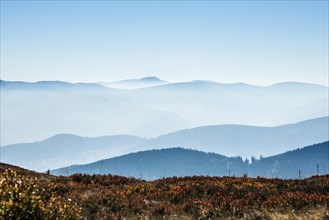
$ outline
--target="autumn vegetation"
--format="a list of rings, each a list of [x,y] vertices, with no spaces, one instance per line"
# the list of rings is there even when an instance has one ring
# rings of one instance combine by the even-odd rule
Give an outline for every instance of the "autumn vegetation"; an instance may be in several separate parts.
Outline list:
[[[12,169],[3,169],[0,180],[0,219],[125,219],[270,219],[329,219],[329,175],[323,176],[316,176],[301,180],[290,180],[257,178],[239,177],[208,177],[198,176],[179,178],[175,177],[149,181],[110,175],[86,175],[78,174],[67,177],[59,177]]]

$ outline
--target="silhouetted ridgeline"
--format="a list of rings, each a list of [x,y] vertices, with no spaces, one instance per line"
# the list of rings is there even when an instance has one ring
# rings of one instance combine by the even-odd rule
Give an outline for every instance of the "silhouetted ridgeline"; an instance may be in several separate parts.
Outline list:
[[[288,178],[299,178],[299,169],[301,172],[301,177],[303,178],[318,174],[317,173],[317,164],[319,167],[319,174],[327,174],[329,167],[329,141],[323,143],[317,144],[299,149],[298,149],[274,156],[258,159],[260,160],[253,160],[250,169],[250,175],[255,176],[273,177]]]
[[[1,149],[2,162],[19,166],[36,171],[42,172],[48,169],[53,169],[74,164],[90,163],[102,159],[124,154],[132,147],[138,144],[143,143],[146,139],[134,136],[124,135],[105,136],[94,138],[83,137],[67,134],[60,134],[39,142],[17,144],[6,146]]]
[[[302,146],[307,146],[316,143],[320,143],[328,140],[329,117],[322,117],[297,123],[273,127],[266,127],[239,125],[216,125],[199,127],[186,129],[163,135],[153,139],[149,139],[126,135],[106,136],[90,138],[66,134],[57,135],[39,142],[15,144],[2,147],[2,162],[17,165],[25,168],[42,172],[48,169],[56,169],[76,164],[84,164],[128,154],[132,152],[176,147],[180,146],[189,149],[197,149],[204,152],[212,152],[228,156],[240,156],[244,158],[250,158],[253,156],[271,156],[292,150]]]
[[[221,176],[241,176],[245,174],[252,177],[261,176],[271,178],[275,177],[286,178],[299,178],[299,169],[301,172],[301,178],[312,176],[317,174],[317,165],[319,165],[319,174],[324,174],[328,172],[329,149],[329,141],[322,143],[313,145],[278,155],[260,159],[244,160],[240,157],[228,157],[213,153],[205,153],[200,151],[178,148],[144,151],[104,160],[85,165],[75,165],[51,171],[54,175],[70,175],[75,173],[98,174],[111,174],[135,177],[150,180],[173,176],[187,176],[198,175]]]

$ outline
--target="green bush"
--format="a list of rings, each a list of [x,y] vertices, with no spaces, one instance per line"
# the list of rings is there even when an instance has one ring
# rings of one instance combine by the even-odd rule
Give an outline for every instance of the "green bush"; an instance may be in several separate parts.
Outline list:
[[[15,171],[8,169],[0,176],[0,219],[81,219],[81,210],[68,199],[61,198],[60,196],[56,195],[55,186],[49,183],[42,185],[42,183],[39,179],[35,178],[17,175]]]

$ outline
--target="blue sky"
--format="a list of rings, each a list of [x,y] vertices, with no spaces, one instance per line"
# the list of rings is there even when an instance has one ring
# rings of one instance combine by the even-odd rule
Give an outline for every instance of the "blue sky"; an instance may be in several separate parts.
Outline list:
[[[154,75],[169,81],[187,81],[197,79],[212,80],[222,82],[244,82],[260,85],[265,85],[285,81],[296,81],[317,83],[328,85],[328,1],[120,1],[1,1],[1,78],[7,80],[21,80],[28,81],[49,80],[80,81],[87,82],[110,81]]]

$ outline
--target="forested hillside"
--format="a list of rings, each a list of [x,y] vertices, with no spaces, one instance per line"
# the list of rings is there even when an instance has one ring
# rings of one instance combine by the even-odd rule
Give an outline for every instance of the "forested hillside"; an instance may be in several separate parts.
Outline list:
[[[250,160],[246,159],[244,160],[240,157],[228,157],[213,153],[207,153],[195,150],[178,148],[144,151],[104,160],[85,165],[75,165],[52,171],[54,175],[70,175],[75,173],[96,174],[112,174],[151,180],[173,176],[191,176],[195,175],[216,176],[241,176],[245,175],[253,177],[261,176],[271,178],[275,177],[284,178],[304,178],[317,174],[317,166],[319,166],[319,174],[326,174],[328,171],[329,151],[328,153],[329,141],[323,143],[317,144],[274,156],[259,159],[253,158]],[[299,176],[299,169],[302,174]]]

